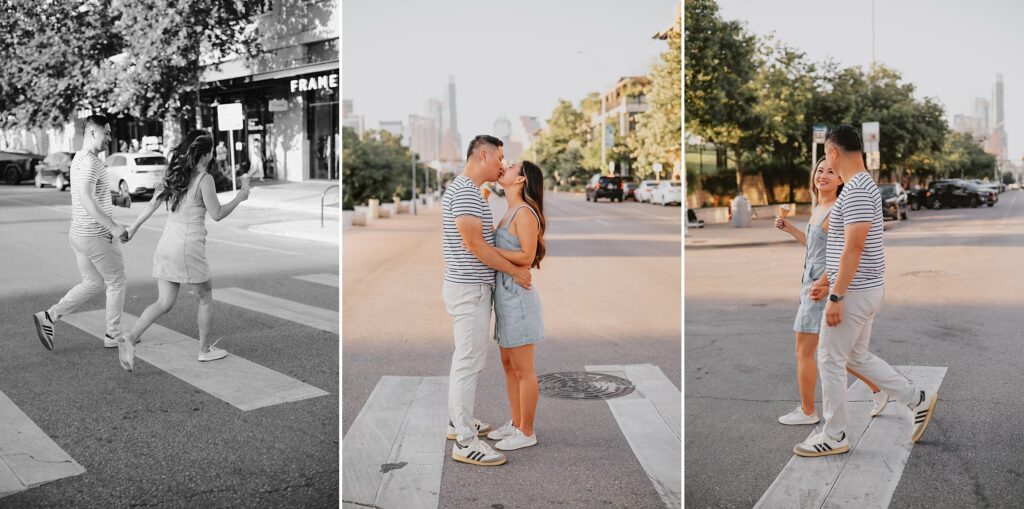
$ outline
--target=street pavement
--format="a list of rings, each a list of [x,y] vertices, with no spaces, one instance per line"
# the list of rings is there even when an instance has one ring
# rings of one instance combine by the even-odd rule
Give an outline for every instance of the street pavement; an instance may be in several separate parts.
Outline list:
[[[542,297],[546,339],[536,347],[537,374],[585,371],[587,367],[651,364],[666,378],[659,389],[678,398],[680,383],[680,296],[681,208],[632,203],[586,202],[582,195],[549,193],[545,198],[547,253],[540,270],[533,270],[535,287]],[[348,466],[350,450],[369,447],[363,443],[347,445],[353,426],[376,387],[404,381],[383,377],[422,377],[421,387],[442,382],[431,377],[448,377],[453,348],[451,321],[441,299],[443,269],[440,208],[420,207],[418,216],[404,214],[343,230],[343,383],[342,424],[345,462]],[[443,442],[446,392],[435,397],[432,428],[426,431],[433,452],[425,459],[440,468],[440,486],[423,493],[421,507],[563,507],[605,507],[658,508],[667,506],[648,476],[606,401],[540,398],[536,424],[538,446],[508,453],[508,464],[497,467],[479,467],[451,461],[451,442]],[[475,416],[498,427],[510,417],[498,347],[489,354],[477,391]],[[677,436],[652,444],[678,456]],[[506,211],[504,198],[490,197],[496,222]],[[345,481],[343,499],[356,503],[356,491],[366,491],[367,486],[352,487]],[[681,420],[677,405],[675,415],[663,415],[666,422]],[[381,464],[381,472],[404,466]]]
[[[859,488],[866,490],[898,477],[889,507],[912,508],[1019,507],[1024,493],[1020,423],[1024,421],[1024,407],[1020,395],[1022,363],[1020,355],[1024,270],[1019,262],[1024,254],[1024,192],[1009,191],[991,208],[911,211],[909,220],[886,231],[886,301],[873,326],[871,351],[893,365],[946,367],[935,415],[926,433],[913,448],[901,475],[897,463],[875,465]],[[781,426],[776,419],[798,405],[792,327],[800,286],[803,246],[791,243],[766,246],[686,250],[685,303],[685,494],[687,507],[750,507],[756,504],[793,456],[792,447],[812,433],[813,426]],[[900,416],[900,406],[892,402],[875,422],[885,423]],[[821,412],[819,380],[816,408]],[[847,507],[871,507],[863,502]]]
[[[0,390],[46,435],[86,471],[0,498],[0,507],[338,507],[338,335],[293,319],[279,318],[275,306],[244,308],[224,302],[233,287],[262,303],[272,296],[277,304],[334,314],[339,307],[337,283],[323,284],[338,274],[338,247],[334,244],[253,233],[251,227],[279,221],[304,221],[312,218],[309,213],[242,206],[220,223],[208,220],[207,251],[214,279],[215,314],[213,336],[232,357],[197,367],[198,342],[190,348],[186,342],[197,337],[196,299],[183,288],[175,308],[156,323],[168,331],[148,333],[151,340],[177,334],[186,353],[159,360],[159,344],[148,363],[140,353],[134,374],[123,371],[117,363],[116,350],[103,348],[95,330],[83,330],[64,322],[58,323],[53,353],[45,350],[37,338],[30,315],[53,304],[80,279],[66,233],[70,222],[70,193],[27,186],[0,186],[0,248],[3,264],[0,292]],[[128,279],[125,312],[136,317],[157,298],[157,285],[151,274],[153,253],[167,215],[161,208],[128,244],[122,246]],[[266,400],[247,411],[230,403],[218,381],[244,387],[235,397],[246,398],[245,385],[260,386],[256,375],[269,373],[325,395],[290,401],[287,394],[258,395]],[[144,204],[136,204],[130,209],[115,208],[115,220],[128,225]],[[79,312],[102,310],[104,295],[92,298]]]

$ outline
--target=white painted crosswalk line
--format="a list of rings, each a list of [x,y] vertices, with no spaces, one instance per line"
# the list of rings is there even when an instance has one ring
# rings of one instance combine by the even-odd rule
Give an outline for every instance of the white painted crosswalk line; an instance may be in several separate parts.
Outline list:
[[[214,300],[240,307],[336,334],[339,334],[339,312],[299,303],[238,288],[225,288],[223,289],[214,289],[213,294]]]
[[[293,278],[297,279],[333,287],[339,287],[339,274],[324,273],[322,274],[315,274],[296,276]]]
[[[847,409],[849,420],[847,434],[852,452],[823,458],[803,458],[794,455],[754,508],[795,507],[806,508],[887,508],[897,486],[913,446],[910,413],[904,405],[891,401],[882,414],[873,419],[869,417],[871,392],[859,379],[849,388]],[[938,391],[946,372],[946,367],[908,366],[893,367],[921,388]],[[927,431],[921,440],[927,441],[929,435]],[[936,411],[941,412],[941,402]]]
[[[0,392],[0,498],[49,482],[85,473],[85,469],[72,458],[61,448],[2,392]]]
[[[437,509],[438,504],[443,463],[446,456],[446,443],[444,432],[447,422],[446,408],[448,377],[415,377],[383,376],[343,438],[342,501],[344,508],[376,507],[383,508]]]
[[[680,391],[664,375],[658,367],[648,364],[636,365],[617,365],[585,366],[586,371],[603,373],[629,379],[636,387],[633,393],[628,396],[606,400],[622,432],[642,467],[667,508],[681,508],[681,492],[682,484],[680,455],[681,449],[681,414]]]
[[[156,367],[244,411],[295,401],[327,395],[327,392],[232,354],[224,359],[208,363],[198,362],[197,357],[199,349],[197,340],[161,326],[154,323],[146,332],[141,343],[136,346],[136,358]],[[104,309],[64,316],[61,321],[102,339],[106,329]],[[122,319],[124,326],[128,329],[138,318],[124,312]],[[112,356],[110,369],[121,369]]]

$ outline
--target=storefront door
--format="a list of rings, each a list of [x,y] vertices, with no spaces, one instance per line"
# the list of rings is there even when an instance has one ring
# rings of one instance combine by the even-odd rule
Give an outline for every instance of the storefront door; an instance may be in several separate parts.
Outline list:
[[[310,102],[308,112],[308,138],[310,145],[310,178],[314,179],[333,180],[339,179],[338,164],[339,107],[339,102],[318,98],[317,102]]]

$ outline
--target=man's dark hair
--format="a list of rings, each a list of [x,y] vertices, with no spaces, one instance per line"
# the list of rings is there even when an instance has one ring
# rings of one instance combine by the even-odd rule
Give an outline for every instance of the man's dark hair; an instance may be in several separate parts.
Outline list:
[[[480,147],[484,145],[490,145],[496,148],[503,146],[503,142],[499,139],[493,136],[487,135],[478,135],[472,139],[468,147],[467,154],[467,160],[469,160],[478,149]]]
[[[826,135],[825,140],[832,143],[847,152],[860,152],[863,148],[863,144],[861,136],[859,132],[854,126],[843,124],[830,129]]]
[[[109,124],[109,121],[105,115],[89,115],[86,120],[86,125],[94,125],[102,128]]]

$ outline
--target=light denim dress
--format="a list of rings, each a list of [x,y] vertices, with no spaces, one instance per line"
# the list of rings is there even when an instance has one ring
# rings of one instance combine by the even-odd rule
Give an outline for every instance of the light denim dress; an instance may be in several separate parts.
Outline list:
[[[207,232],[205,225],[206,208],[200,190],[200,182],[208,173],[200,172],[190,185],[185,195],[181,199],[175,211],[168,214],[165,226],[154,253],[153,277],[176,283],[202,283],[211,280],[210,271],[205,252]]]
[[[818,334],[820,330],[826,299],[816,302],[810,299],[808,292],[813,283],[823,275],[826,267],[826,255],[827,233],[822,231],[822,223],[816,224],[808,223],[806,231],[806,248],[799,305],[794,325],[794,332],[812,333]]]
[[[502,348],[512,348],[538,342],[544,338],[541,301],[537,290],[528,290],[515,283],[513,277],[499,271],[496,275],[496,281],[493,298],[495,314],[495,329],[494,338]],[[495,247],[499,249],[520,250],[521,246],[519,239],[510,233],[506,227],[499,226],[495,232]],[[516,209],[508,221],[510,224],[520,209],[525,208],[534,214],[539,222],[536,212],[526,204]]]

